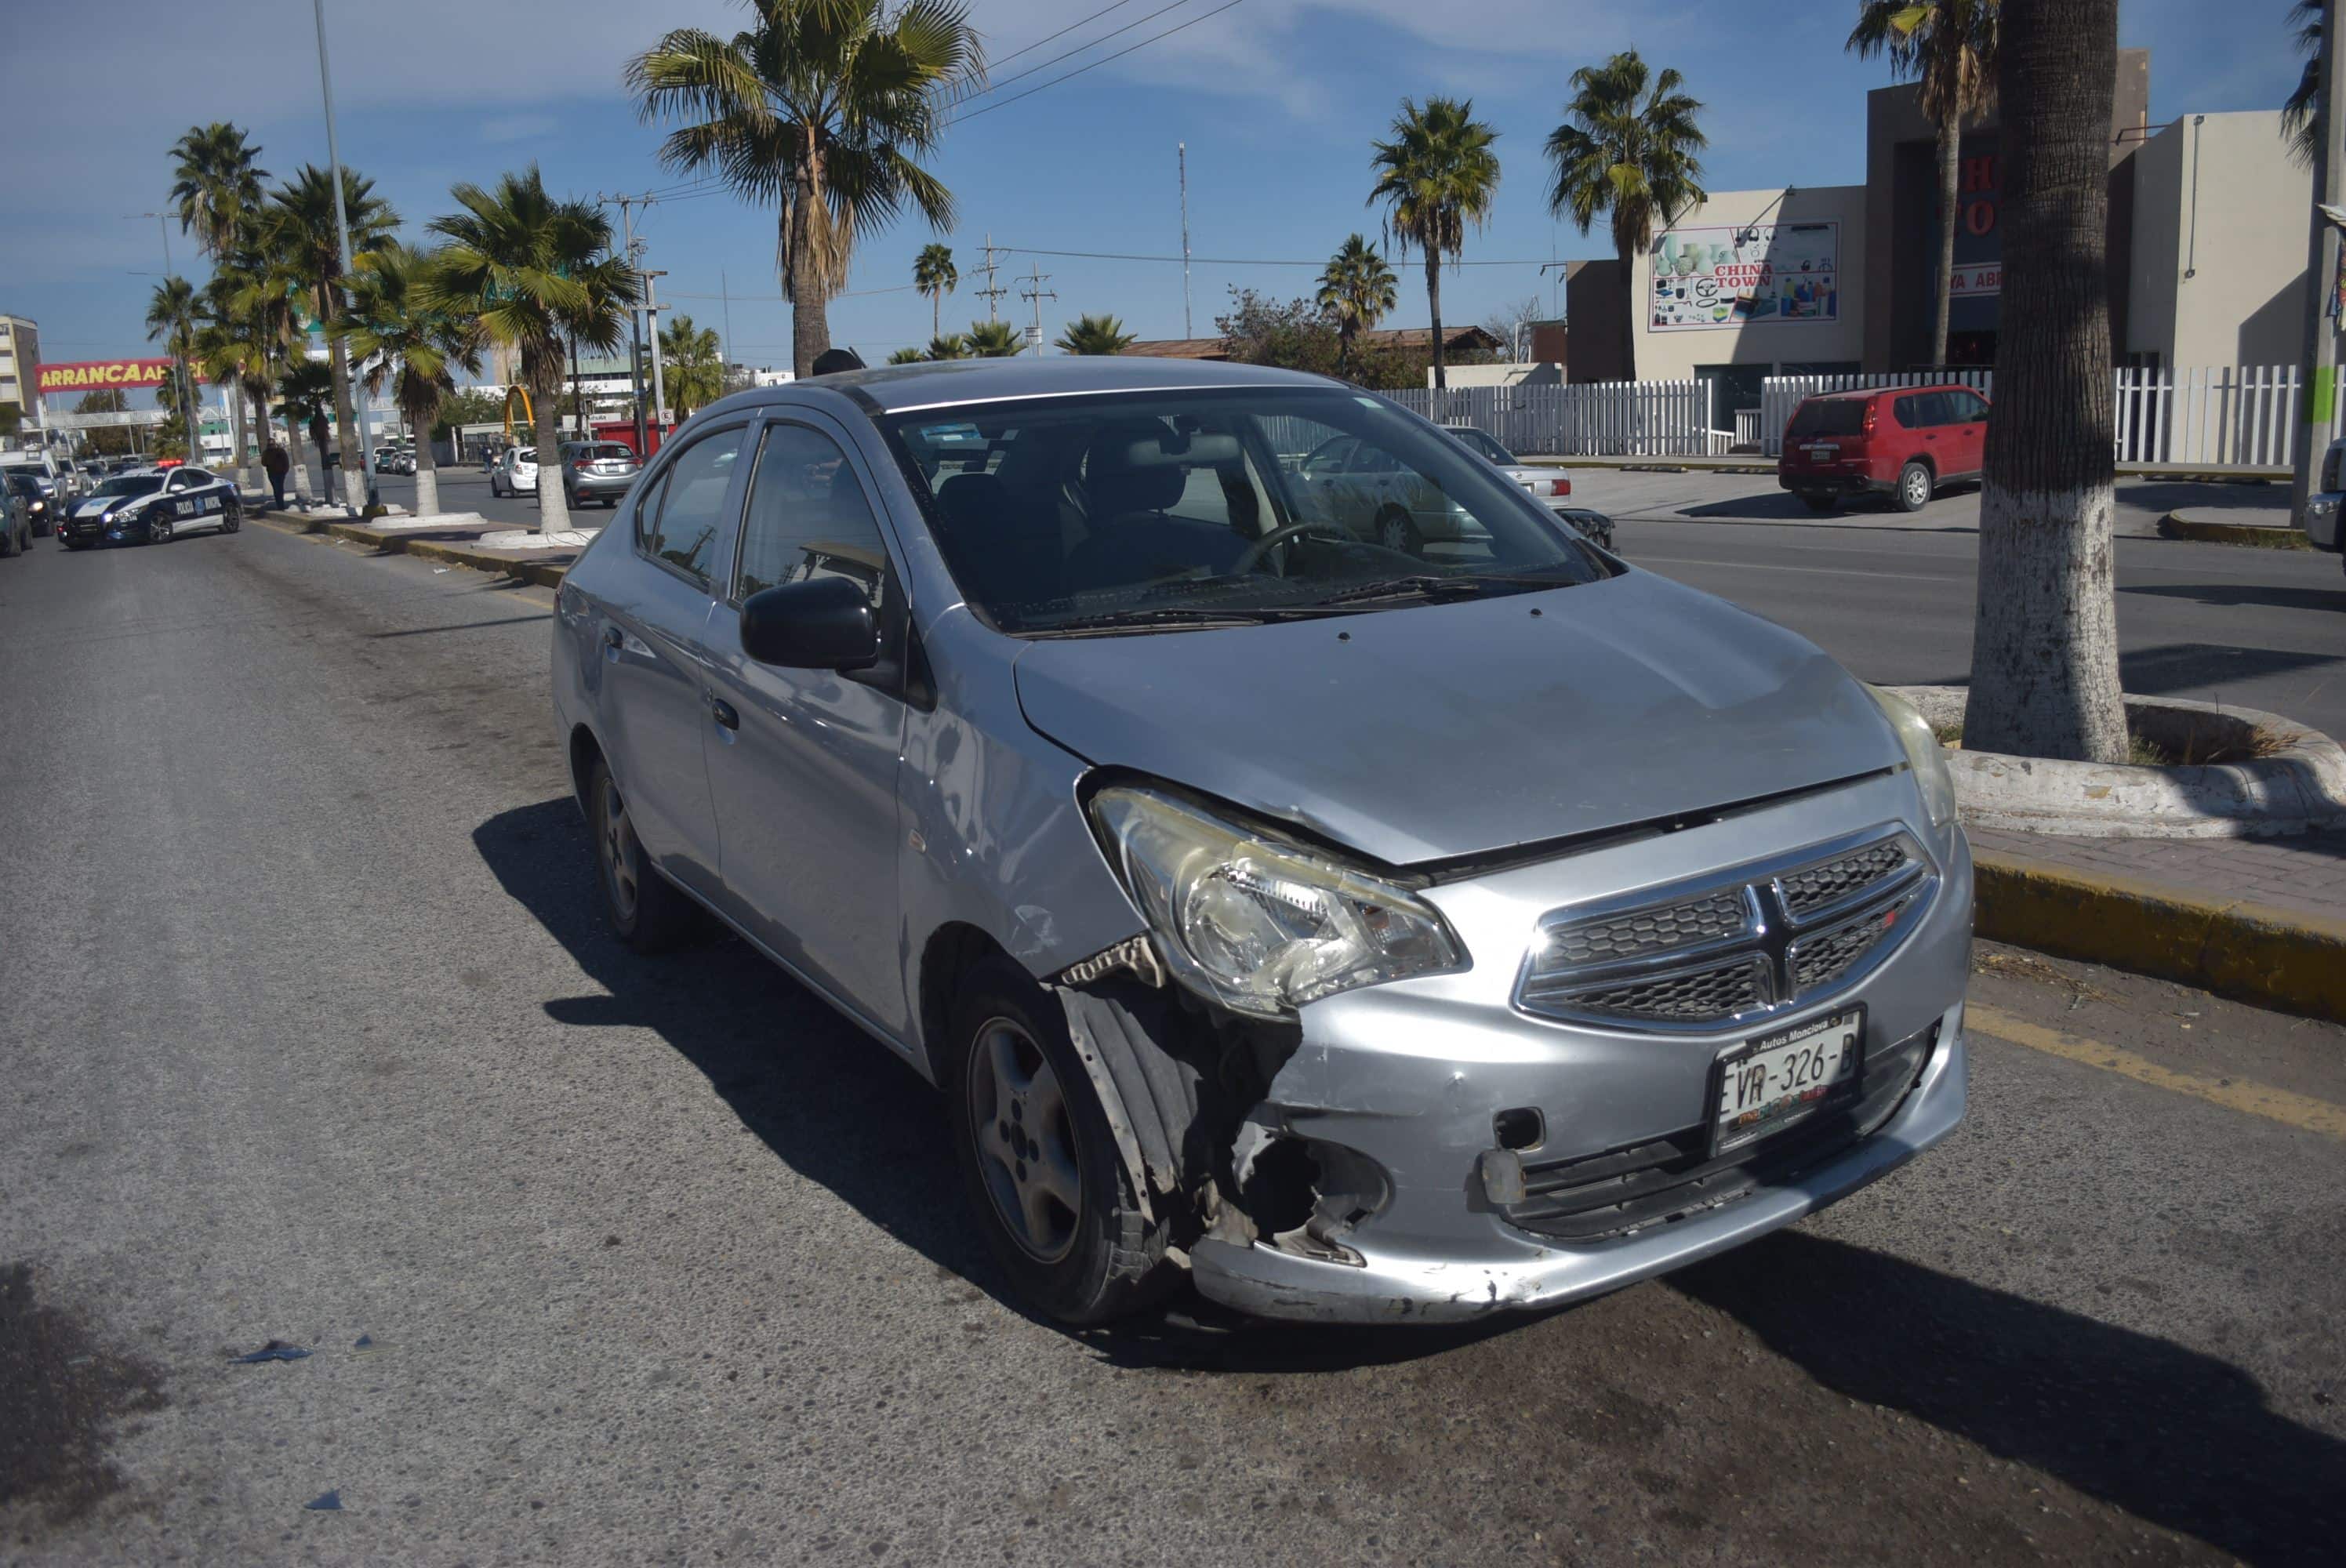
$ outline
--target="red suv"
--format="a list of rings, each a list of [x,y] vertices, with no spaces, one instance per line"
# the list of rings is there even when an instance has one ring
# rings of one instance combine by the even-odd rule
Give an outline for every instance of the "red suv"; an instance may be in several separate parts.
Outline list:
[[[1779,467],[1780,484],[1820,513],[1835,508],[1844,497],[1863,494],[1889,496],[1902,512],[1919,511],[1940,487],[1980,478],[1989,402],[1970,387],[1953,385],[1872,389],[1816,395],[1802,401],[1786,427]]]

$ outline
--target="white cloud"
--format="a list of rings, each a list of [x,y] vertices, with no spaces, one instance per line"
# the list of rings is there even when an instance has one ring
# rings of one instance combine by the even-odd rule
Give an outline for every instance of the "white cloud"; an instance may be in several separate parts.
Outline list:
[[[483,122],[477,133],[483,143],[500,144],[534,139],[545,136],[555,128],[557,123],[555,116],[540,113],[524,113],[501,117]]]

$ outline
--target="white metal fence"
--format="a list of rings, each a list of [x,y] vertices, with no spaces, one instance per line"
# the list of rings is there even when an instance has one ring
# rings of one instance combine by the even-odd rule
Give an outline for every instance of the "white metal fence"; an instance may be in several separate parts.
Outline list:
[[[1731,433],[1712,429],[1712,383],[1689,380],[1402,390],[1390,394],[1397,402],[1437,423],[1473,423],[1517,453],[1551,455],[1688,456],[1724,453],[1732,443]]]
[[[2290,464],[2300,405],[2300,378],[2296,367],[2218,367],[2156,370],[2120,369],[2114,372],[2116,461],[2170,466],[2188,465],[2284,467]],[[1780,455],[1782,430],[1801,399],[1820,392],[1957,382],[1993,398],[1993,372],[1979,371],[1933,374],[1772,377],[1764,381],[1759,423],[1760,445],[1768,456]],[[2324,444],[2346,433],[2346,368],[2341,368],[2340,392],[2329,426],[2316,436]]]

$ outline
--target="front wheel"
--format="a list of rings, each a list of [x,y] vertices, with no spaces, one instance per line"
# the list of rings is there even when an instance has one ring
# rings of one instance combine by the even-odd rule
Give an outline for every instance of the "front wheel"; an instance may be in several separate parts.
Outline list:
[[[148,521],[146,529],[148,544],[167,544],[173,538],[175,531],[173,521],[168,516],[156,516]]]
[[[1895,494],[1895,502],[1900,511],[1910,514],[1922,510],[1932,497],[1933,484],[1931,473],[1928,467],[1918,461],[1906,463],[1900,474]]]
[[[948,1091],[955,1150],[970,1200],[996,1259],[1021,1296],[1058,1320],[1079,1325],[1103,1323],[1142,1308],[1178,1284],[1178,1270],[1167,1261],[1165,1232],[1150,1227],[1128,1186],[1107,1116],[1056,1001],[1010,962],[994,958],[979,964],[964,983],[955,1002]]]
[[[1377,526],[1377,542],[1387,549],[1415,555],[1423,554],[1424,541],[1421,529],[1408,513],[1393,506],[1380,514]]]

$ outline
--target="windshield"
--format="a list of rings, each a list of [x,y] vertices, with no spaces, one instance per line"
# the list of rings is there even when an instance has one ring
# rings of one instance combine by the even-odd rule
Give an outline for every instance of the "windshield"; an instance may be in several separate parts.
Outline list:
[[[1485,433],[1476,427],[1443,427],[1470,448],[1493,463],[1511,466],[1516,465],[1515,456]]]
[[[1796,411],[1786,433],[1792,436],[1819,435],[1854,435],[1862,432],[1867,399],[1815,399],[1802,403]]]
[[[1378,399],[1333,386],[1111,395],[964,405],[907,412],[877,422],[927,511],[931,528],[965,599],[996,626],[1014,634],[1049,635],[1231,624],[1541,589],[1606,577],[1614,569],[1504,477],[1440,432]]]
[[[148,494],[160,490],[165,483],[165,476],[160,474],[131,474],[113,477],[97,485],[92,493],[94,496],[121,496]]]

